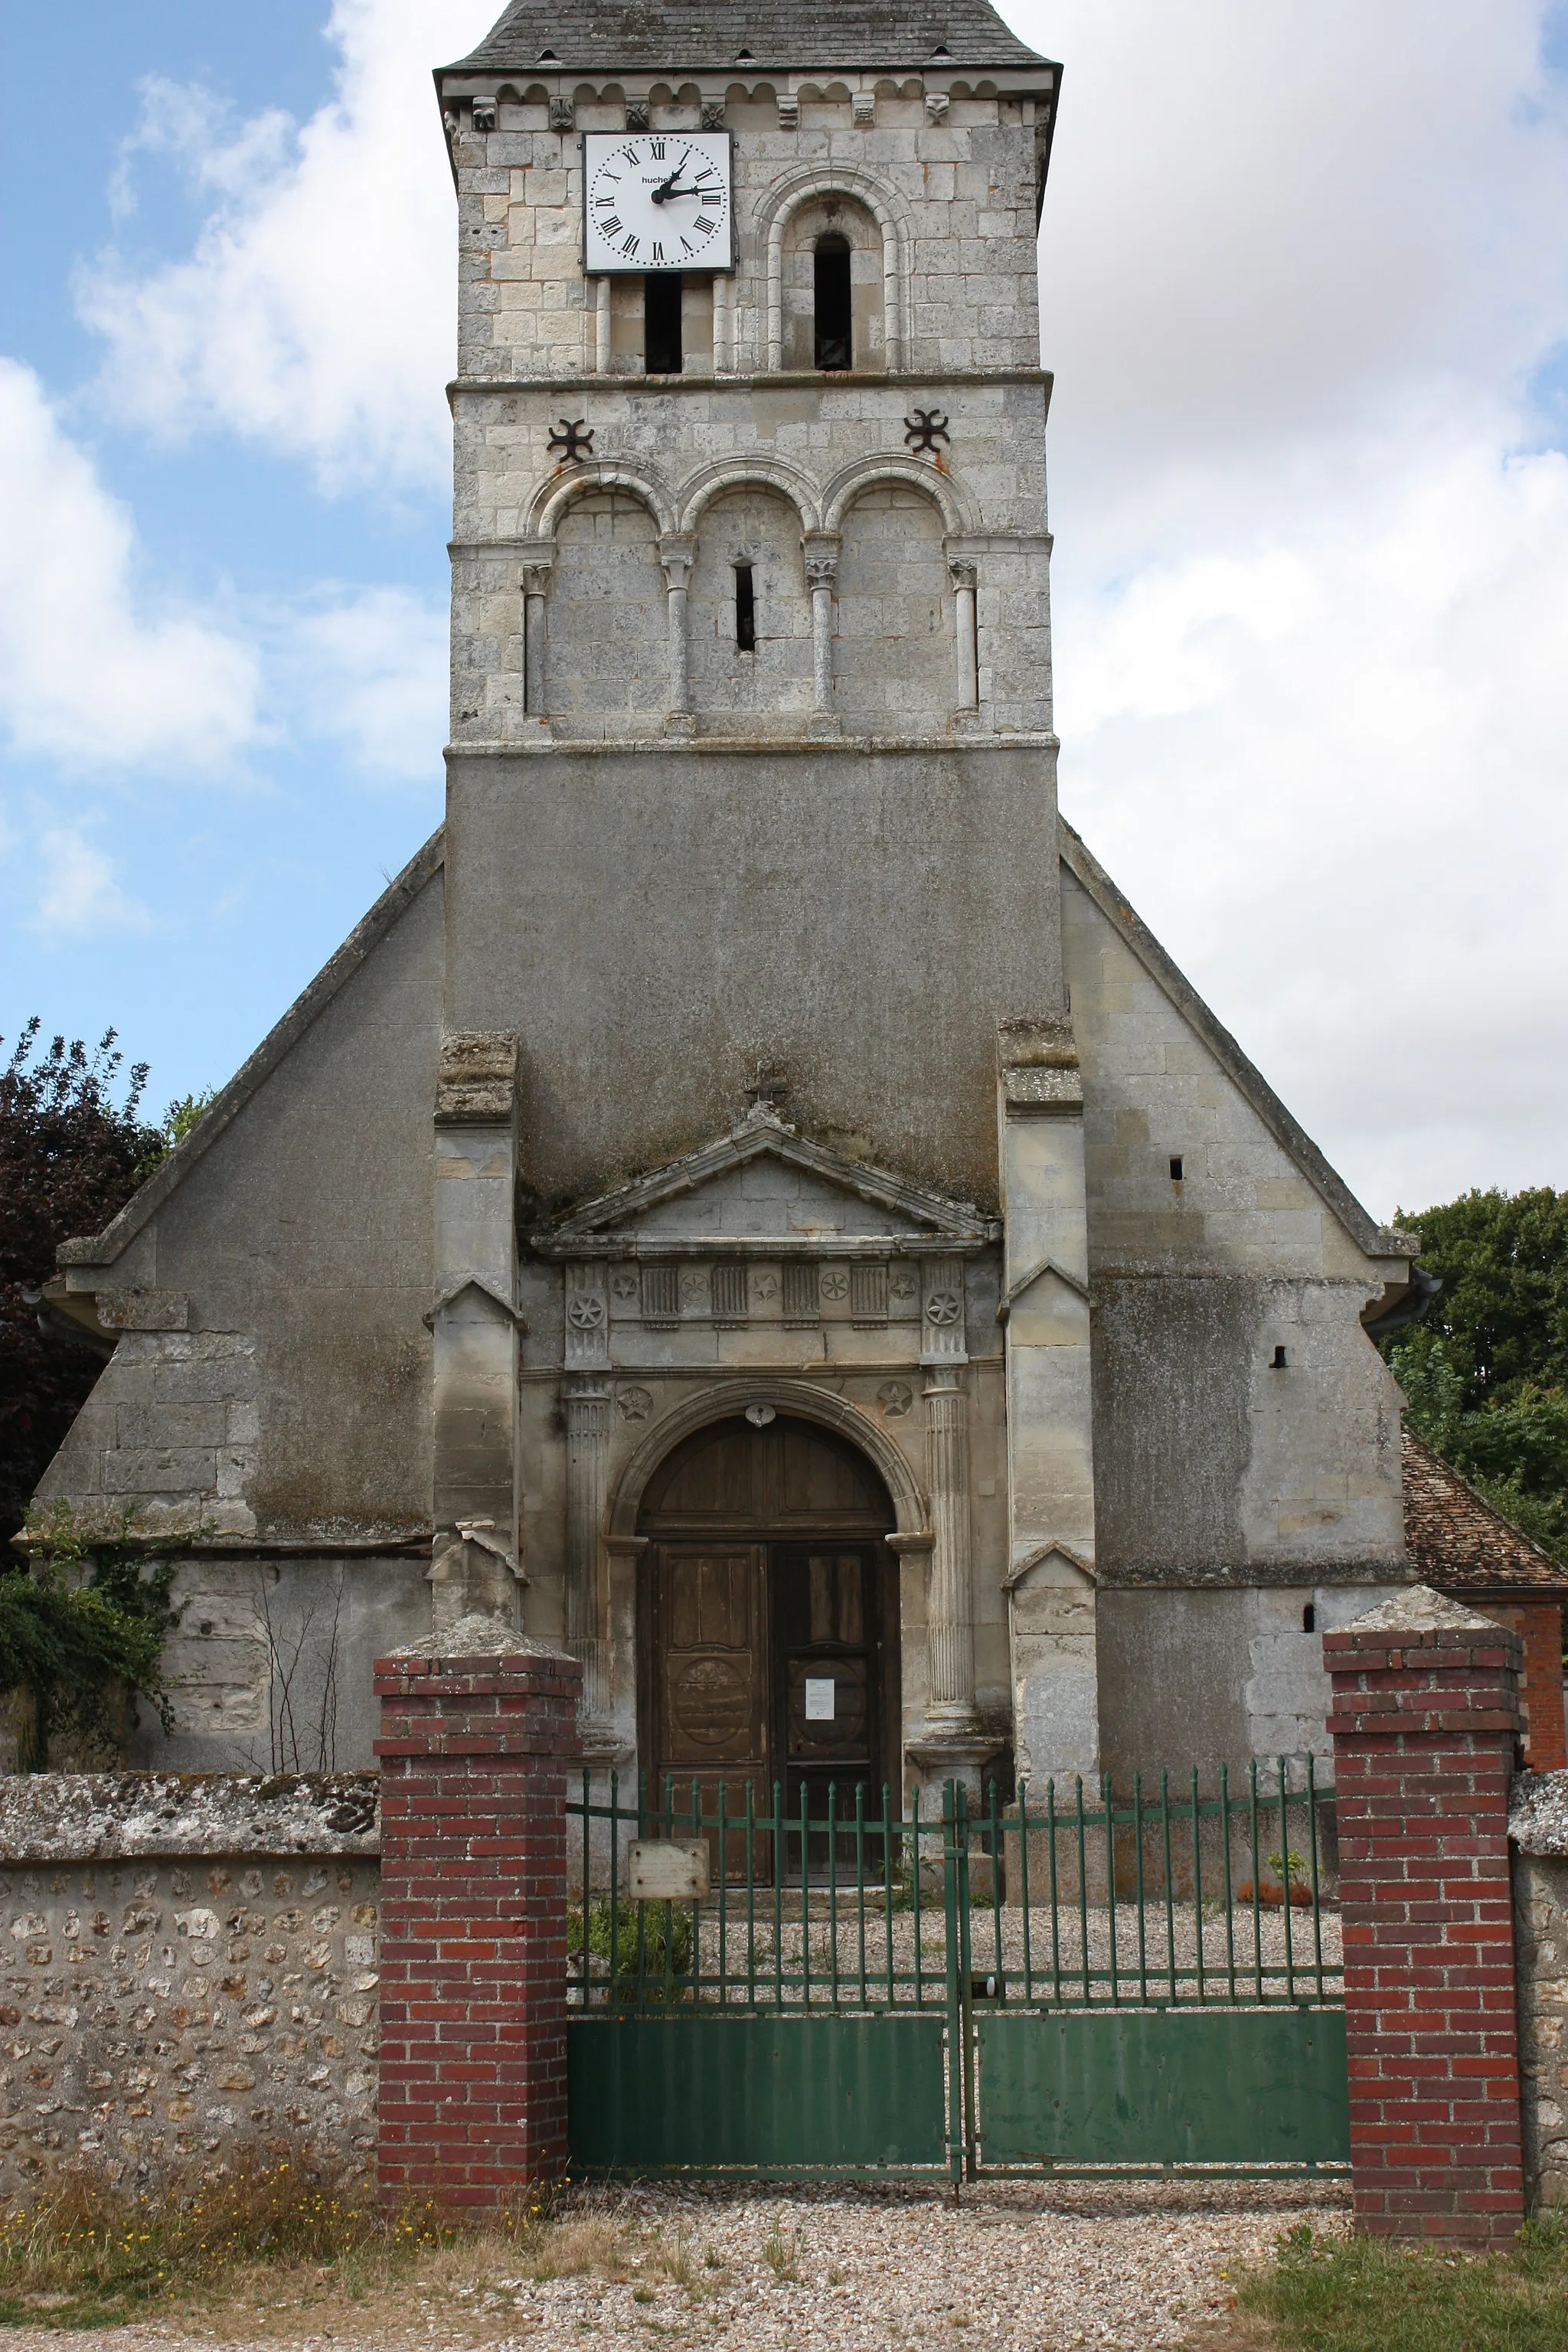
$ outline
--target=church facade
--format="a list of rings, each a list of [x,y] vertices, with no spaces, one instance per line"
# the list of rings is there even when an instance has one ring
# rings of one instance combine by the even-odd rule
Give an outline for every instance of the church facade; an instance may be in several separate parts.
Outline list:
[[[1407,1299],[1415,1240],[1369,1217],[1152,937],[1057,808],[1037,229],[1061,78],[978,0],[910,7],[737,0],[700,26],[669,1],[521,3],[437,86],[459,205],[450,740],[447,824],[107,1233],[66,1244],[52,1305],[113,1351],[39,1496],[181,1549],[175,1741],[147,1734],[146,1762],[320,1761],[278,1749],[279,1702],[332,1725],[332,1761],[369,1761],[368,1658],[466,1617],[504,1621],[582,1659],[587,1752],[604,1768],[803,1788],[1093,1773],[1323,1747],[1320,1633],[1405,1580],[1398,1394],[1366,1331]]]

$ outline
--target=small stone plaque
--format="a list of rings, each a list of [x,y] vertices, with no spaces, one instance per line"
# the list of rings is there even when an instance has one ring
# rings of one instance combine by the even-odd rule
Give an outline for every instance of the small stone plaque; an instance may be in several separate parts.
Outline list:
[[[835,1679],[807,1677],[805,1682],[805,1718],[808,1721],[832,1722],[836,1719]]]
[[[706,1899],[710,1885],[710,1850],[706,1841],[639,1840],[631,1842],[628,1848],[628,1891],[633,1901],[668,1901],[681,1902]]]

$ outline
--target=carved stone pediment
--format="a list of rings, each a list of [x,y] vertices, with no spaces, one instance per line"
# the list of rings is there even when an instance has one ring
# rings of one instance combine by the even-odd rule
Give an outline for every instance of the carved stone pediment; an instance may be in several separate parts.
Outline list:
[[[553,1259],[702,1259],[720,1255],[777,1259],[958,1256],[973,1255],[999,1238],[1000,1227],[972,1207],[809,1141],[765,1106],[759,1106],[726,1135],[672,1164],[574,1208],[529,1241],[535,1253]]]

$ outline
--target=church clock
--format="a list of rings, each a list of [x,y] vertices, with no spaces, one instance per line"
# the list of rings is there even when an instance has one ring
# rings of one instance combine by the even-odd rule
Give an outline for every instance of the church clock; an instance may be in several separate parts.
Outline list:
[[[593,274],[688,269],[726,271],[733,268],[731,134],[723,131],[585,132],[584,136],[584,268]]]

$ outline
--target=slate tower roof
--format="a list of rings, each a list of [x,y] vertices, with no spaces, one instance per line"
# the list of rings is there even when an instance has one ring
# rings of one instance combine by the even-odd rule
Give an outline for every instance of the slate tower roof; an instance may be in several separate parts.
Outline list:
[[[1045,62],[1010,31],[986,0],[721,0],[718,7],[684,0],[514,0],[484,40],[451,70],[503,71],[543,67],[548,70],[707,70],[840,67],[846,69],[1029,67]]]

